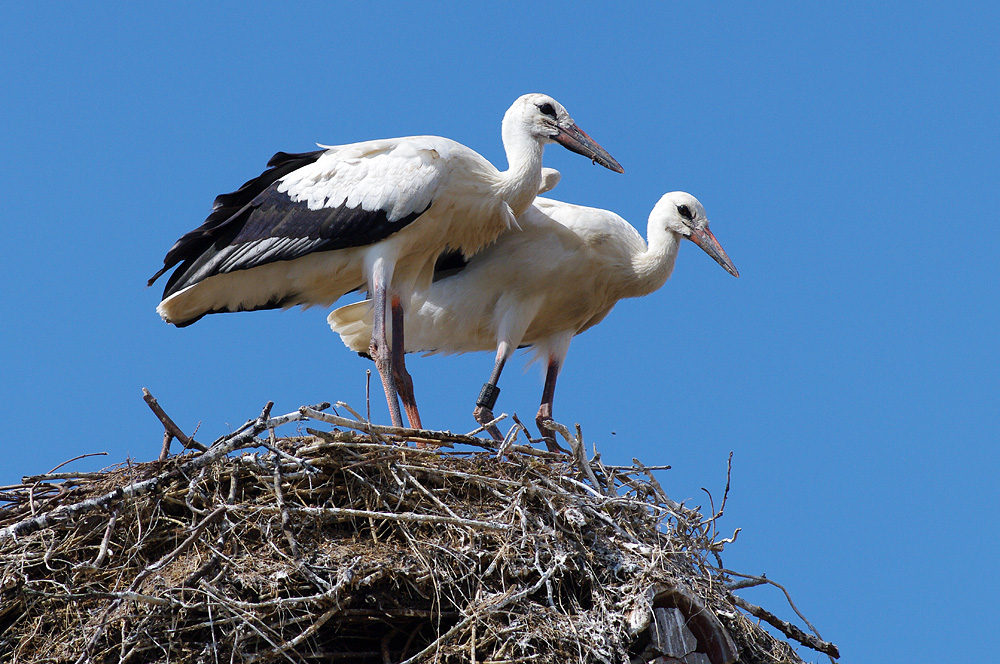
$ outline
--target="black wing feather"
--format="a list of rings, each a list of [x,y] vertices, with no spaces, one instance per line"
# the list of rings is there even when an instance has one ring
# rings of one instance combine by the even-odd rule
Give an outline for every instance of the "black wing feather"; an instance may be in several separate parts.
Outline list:
[[[439,255],[435,263],[433,278],[433,283],[445,279],[461,272],[466,268],[468,261],[462,252],[451,249],[447,249]]]
[[[237,191],[217,196],[213,204],[213,210],[200,227],[185,234],[175,242],[164,258],[164,266],[149,280],[147,285],[151,285],[164,273],[180,262],[202,253],[212,244],[234,236],[232,225],[235,215],[280,178],[317,160],[327,150],[322,150],[300,153],[277,152],[269,161],[266,170],[258,176],[244,183]]]
[[[418,218],[430,205],[394,221],[389,220],[386,211],[345,207],[310,209],[305,202],[294,202],[284,193],[278,192],[277,180],[287,174],[313,162],[326,151],[296,154],[277,153],[269,163],[271,168],[236,191],[216,197],[215,208],[201,227],[182,236],[164,258],[164,268],[151,279],[149,284],[176,264],[181,263],[168,280],[164,290],[164,298],[216,274],[248,269],[273,262],[291,260],[316,252],[368,245],[385,238]]]

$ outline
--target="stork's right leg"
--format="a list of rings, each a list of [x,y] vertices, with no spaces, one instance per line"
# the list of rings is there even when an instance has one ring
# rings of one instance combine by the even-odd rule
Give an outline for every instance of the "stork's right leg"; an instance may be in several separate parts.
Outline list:
[[[373,280],[373,319],[372,338],[369,348],[369,352],[376,365],[382,381],[393,426],[402,427],[402,421],[396,386],[393,377],[391,352],[387,337],[387,288],[386,279],[376,276]]]
[[[547,367],[542,398],[539,410],[536,416],[536,423],[547,447],[550,452],[567,452],[556,442],[555,432],[546,425],[552,420],[554,394],[556,382],[561,366],[561,361],[550,355]]]
[[[511,343],[499,342],[495,365],[488,382],[484,384],[476,404],[474,412],[474,417],[479,424],[485,426],[495,418],[492,409],[500,392],[497,383],[505,363],[512,351]],[[495,425],[485,429],[497,442],[503,442],[503,436]]]
[[[391,314],[393,337],[391,354],[394,379],[411,429],[423,429],[415,401],[412,378],[405,367],[404,314],[400,297],[394,294],[391,298]],[[424,445],[418,443],[418,448]]]

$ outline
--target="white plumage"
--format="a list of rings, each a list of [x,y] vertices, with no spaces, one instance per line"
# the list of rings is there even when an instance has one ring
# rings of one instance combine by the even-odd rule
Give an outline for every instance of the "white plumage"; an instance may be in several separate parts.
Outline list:
[[[681,239],[693,240],[735,277],[739,274],[710,230],[703,206],[692,195],[675,191],[661,197],[648,218],[648,244],[630,224],[613,212],[540,198],[517,220],[521,230],[507,231],[493,244],[467,261],[463,268],[434,282],[420,307],[406,314],[405,350],[432,353],[456,353],[497,350],[496,366],[477,405],[476,416],[481,423],[489,422],[497,391],[496,384],[506,359],[520,346],[532,345],[536,357],[547,362],[546,382],[538,418],[539,426],[550,417],[555,382],[573,336],[600,322],[621,298],[644,296],[660,288],[672,274]],[[367,301],[338,308],[327,319],[349,348],[364,352],[370,335],[371,307]]]
[[[368,346],[381,374],[394,424],[401,424],[396,396],[396,381],[412,426],[421,426],[400,350],[390,358],[385,315],[391,308],[397,337],[402,336],[402,311],[413,295],[430,285],[436,257],[447,248],[471,255],[517,224],[515,220],[531,203],[540,185],[543,145],[554,141],[620,173],[620,164],[576,126],[564,108],[550,96],[531,94],[518,98],[503,117],[502,136],[510,167],[502,173],[475,151],[447,138],[424,136],[369,141],[298,154],[277,153],[269,164],[269,169],[236,192],[218,197],[212,214],[201,227],[183,236],[166,255],[163,268],[149,283],[180,262],[169,279],[157,310],[166,321],[183,327],[208,314],[294,306],[329,305],[351,290],[366,289],[372,294],[378,313]]]

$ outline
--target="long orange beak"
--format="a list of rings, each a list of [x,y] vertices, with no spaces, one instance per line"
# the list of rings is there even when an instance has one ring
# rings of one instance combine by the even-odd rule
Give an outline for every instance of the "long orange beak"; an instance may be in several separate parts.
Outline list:
[[[617,173],[624,173],[623,167],[602,147],[574,123],[568,125],[558,124],[558,133],[553,139],[569,150],[590,158],[595,162]]]
[[[739,277],[739,274],[735,266],[711,231],[707,227],[703,229],[693,229],[689,239],[699,246],[728,272],[735,277]]]

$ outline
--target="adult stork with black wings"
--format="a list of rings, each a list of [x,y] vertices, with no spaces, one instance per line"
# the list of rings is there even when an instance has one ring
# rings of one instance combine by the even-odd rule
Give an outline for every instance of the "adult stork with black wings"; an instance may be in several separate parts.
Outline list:
[[[541,163],[545,144],[556,142],[614,171],[624,172],[619,163],[577,126],[562,105],[547,95],[529,94],[518,98],[504,116],[501,135],[510,168],[502,173],[478,153],[448,138],[423,136],[368,141],[297,154],[277,153],[268,164],[268,169],[235,192],[219,196],[209,217],[200,227],[182,236],[166,254],[163,268],[149,280],[150,284],[175,265],[157,309],[164,320],[182,328],[208,314],[313,305],[330,306],[347,291],[368,289],[375,311],[369,350],[382,380],[394,426],[402,424],[396,393],[402,398],[411,428],[421,428],[410,379],[403,362],[403,313],[412,296],[430,286],[436,259],[447,247],[469,257],[516,225],[516,218],[530,206],[541,184]],[[390,347],[386,328],[389,312],[395,343]]]

